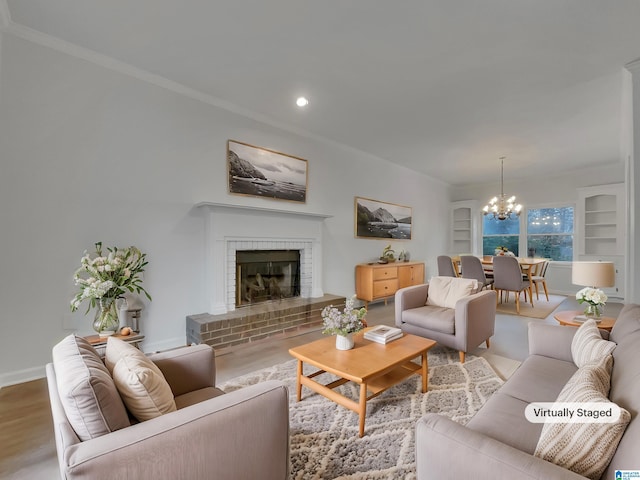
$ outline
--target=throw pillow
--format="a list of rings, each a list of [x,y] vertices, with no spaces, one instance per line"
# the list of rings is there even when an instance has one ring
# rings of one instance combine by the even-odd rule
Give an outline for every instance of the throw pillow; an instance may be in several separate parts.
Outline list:
[[[73,335],[69,335],[53,347],[52,354],[59,399],[71,426],[81,440],[86,441],[129,426],[130,422],[125,407],[112,378],[93,346],[83,338]]]
[[[572,357],[575,364],[580,367],[590,362],[598,360],[611,354],[616,347],[616,343],[602,339],[602,337],[594,319],[589,319],[580,326],[574,335],[571,346]]]
[[[584,389],[594,390],[601,395],[608,397],[610,388],[611,376],[614,361],[612,355],[608,355],[595,361],[587,363],[576,371],[565,385],[560,393],[557,401],[566,401],[571,402],[574,400],[568,399],[572,395],[581,395],[580,392]]]
[[[452,277],[432,277],[429,283],[429,287],[426,305],[431,305],[446,308],[454,308],[457,301],[462,298],[470,295],[478,291],[478,284],[477,280]]]
[[[176,406],[171,389],[160,369],[142,352],[132,345],[117,338],[109,337],[107,343],[105,355],[105,362],[113,377],[116,386],[129,411],[140,421],[145,421],[176,410]]]
[[[630,413],[621,407],[619,419],[613,423],[544,423],[542,431],[534,455],[557,465],[594,480],[599,479],[610,462],[631,418]],[[578,369],[562,390],[556,401],[561,402],[600,402],[615,405],[605,396],[609,389],[611,369],[613,362],[612,356],[608,355],[599,361],[590,363]]]

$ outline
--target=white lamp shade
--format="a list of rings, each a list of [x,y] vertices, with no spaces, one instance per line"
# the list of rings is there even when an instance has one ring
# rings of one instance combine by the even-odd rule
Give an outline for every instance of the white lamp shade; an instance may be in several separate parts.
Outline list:
[[[595,287],[611,287],[615,286],[615,270],[613,262],[607,262],[591,261],[589,262],[573,262],[572,271],[572,283],[576,285]]]

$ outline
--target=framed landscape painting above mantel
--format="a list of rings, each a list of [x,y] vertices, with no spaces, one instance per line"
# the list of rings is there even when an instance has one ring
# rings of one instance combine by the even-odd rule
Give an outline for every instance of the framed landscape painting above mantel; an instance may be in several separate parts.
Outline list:
[[[307,183],[308,174],[307,169],[307,160],[271,150],[228,139],[227,149],[228,189],[231,194],[254,196],[302,203],[306,203]]]
[[[370,199],[361,197],[355,197],[355,234],[356,238],[374,238],[390,239],[388,238],[410,240],[412,236],[412,208],[410,207]]]

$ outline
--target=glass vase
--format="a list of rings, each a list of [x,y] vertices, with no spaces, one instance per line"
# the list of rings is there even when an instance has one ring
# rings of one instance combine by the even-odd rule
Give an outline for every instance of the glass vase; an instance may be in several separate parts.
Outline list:
[[[596,305],[588,304],[585,309],[584,311],[584,315],[588,318],[599,319],[601,315],[601,313],[600,306]]]
[[[354,348],[354,343],[353,332],[346,335],[339,335],[341,334],[336,335],[336,349],[341,350],[349,350]]]
[[[101,297],[99,300],[93,325],[94,330],[101,336],[108,336],[113,334],[117,331],[119,324],[118,312],[115,297]]]

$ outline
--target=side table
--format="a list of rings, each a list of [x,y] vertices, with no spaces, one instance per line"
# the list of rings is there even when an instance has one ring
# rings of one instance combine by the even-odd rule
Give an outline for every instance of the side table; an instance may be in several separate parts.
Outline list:
[[[578,311],[562,311],[554,314],[554,318],[558,321],[560,325],[570,326],[574,326],[578,327],[582,325],[585,320],[577,319],[575,318],[579,316],[584,312]],[[616,319],[611,317],[602,316],[597,324],[598,328],[604,330],[611,331],[615,323]]]
[[[96,350],[101,357],[104,357],[106,348],[107,340],[110,337],[101,337],[98,335],[92,335],[90,336],[86,336],[84,337]],[[137,348],[140,348],[140,344],[145,337],[145,336],[139,333],[135,333],[125,336],[118,334],[112,335],[112,337],[117,338],[133,345]]]

